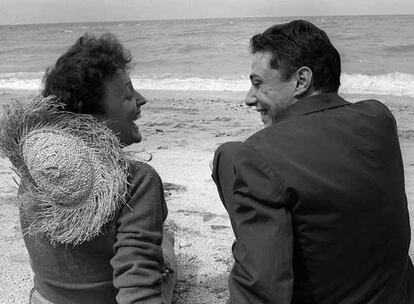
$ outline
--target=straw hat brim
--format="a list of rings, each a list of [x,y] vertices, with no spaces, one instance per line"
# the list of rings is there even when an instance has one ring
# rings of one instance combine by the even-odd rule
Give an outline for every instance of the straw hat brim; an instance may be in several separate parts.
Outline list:
[[[128,163],[117,138],[104,124],[99,122],[93,116],[61,111],[62,105],[52,97],[38,97],[28,102],[15,102],[5,108],[0,119],[0,153],[10,159],[14,170],[20,178],[20,208],[29,223],[26,233],[39,236],[45,236],[51,244],[66,244],[77,245],[95,238],[101,233],[102,227],[112,219],[116,211],[126,199]]]

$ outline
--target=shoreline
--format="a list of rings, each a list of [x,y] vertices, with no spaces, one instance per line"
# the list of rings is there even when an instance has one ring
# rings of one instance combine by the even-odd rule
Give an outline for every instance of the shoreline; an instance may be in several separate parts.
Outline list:
[[[207,98],[209,97],[214,98],[227,99],[230,101],[236,101],[238,100],[243,101],[248,91],[219,91],[197,90],[157,90],[159,89],[151,90],[145,89],[141,90],[136,86],[136,90],[144,96],[148,95],[149,97],[158,98],[168,97],[175,98]],[[410,100],[414,98],[413,96],[401,96],[389,94],[369,94],[347,93],[343,93],[339,90],[339,95],[352,102],[353,101],[368,99],[373,99],[402,102]],[[4,97],[8,96],[12,98],[34,95],[40,94],[41,89],[37,90],[25,89],[8,89],[0,88],[0,103],[4,103]]]

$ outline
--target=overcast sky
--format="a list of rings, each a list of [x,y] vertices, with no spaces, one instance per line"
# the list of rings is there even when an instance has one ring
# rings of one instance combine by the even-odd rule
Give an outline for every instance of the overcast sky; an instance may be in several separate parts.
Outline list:
[[[45,23],[103,21],[145,20],[158,19],[214,18],[231,17],[291,16],[334,15],[361,15],[384,14],[414,14],[414,0],[408,0],[227,0],[100,0],[0,0],[0,24]]]

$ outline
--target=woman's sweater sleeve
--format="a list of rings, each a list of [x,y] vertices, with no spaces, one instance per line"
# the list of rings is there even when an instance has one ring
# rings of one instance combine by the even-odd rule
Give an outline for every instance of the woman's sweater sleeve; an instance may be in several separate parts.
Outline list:
[[[162,292],[162,274],[163,256],[161,247],[163,228],[163,223],[167,215],[167,211],[161,179],[155,170],[149,165],[139,162],[135,162],[130,165],[129,187],[127,205],[122,207],[118,219],[116,241],[114,245],[114,256],[110,263],[114,269],[113,278],[114,287],[118,289],[117,302],[121,304],[130,304],[134,303],[157,304],[164,303]]]

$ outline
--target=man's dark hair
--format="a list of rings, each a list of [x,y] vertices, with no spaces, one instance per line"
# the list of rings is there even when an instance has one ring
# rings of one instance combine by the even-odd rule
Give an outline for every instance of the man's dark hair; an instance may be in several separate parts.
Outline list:
[[[312,86],[314,90],[318,90],[324,93],[333,92],[337,92],[340,84],[341,65],[339,53],[331,43],[326,33],[308,21],[300,20],[296,20],[289,23],[274,25],[263,32],[252,37],[250,41],[252,53],[261,52],[270,52],[272,57],[269,67],[280,70],[282,74],[283,80],[287,80],[301,67],[305,66],[311,69],[313,74],[313,79]]]
[[[106,33],[99,37],[86,33],[77,40],[57,61],[55,65],[47,69],[46,73],[43,79],[44,85],[42,95],[46,97],[52,95],[56,96],[65,106],[65,110],[77,113],[94,114],[102,113],[103,110],[100,102],[104,94],[104,80],[108,77],[113,75],[119,70],[127,71],[132,60],[130,52],[123,47],[115,36],[109,33]]]

